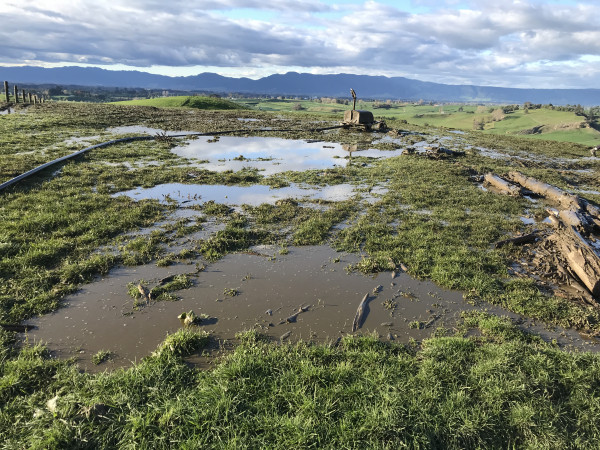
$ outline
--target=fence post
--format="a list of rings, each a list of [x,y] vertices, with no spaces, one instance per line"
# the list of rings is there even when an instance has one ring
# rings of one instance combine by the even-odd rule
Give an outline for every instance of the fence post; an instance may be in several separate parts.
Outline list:
[[[14,87],[14,91],[15,103],[18,103],[19,102],[18,97],[18,91],[19,93],[18,87],[16,84]]]
[[[32,103],[32,95],[29,91],[28,95],[28,99],[29,103]]]
[[[10,100],[9,97],[8,85],[8,81],[4,81],[4,85],[5,97],[7,104]]]

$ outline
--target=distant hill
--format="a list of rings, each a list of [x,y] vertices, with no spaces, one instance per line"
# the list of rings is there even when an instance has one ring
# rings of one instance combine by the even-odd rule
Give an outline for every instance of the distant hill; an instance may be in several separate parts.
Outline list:
[[[466,85],[450,85],[420,81],[401,77],[388,77],[345,74],[325,75],[302,74],[293,72],[268,76],[257,80],[225,77],[212,73],[203,73],[195,76],[175,77],[156,75],[138,71],[113,71],[97,68],[68,67],[56,68],[25,67],[0,67],[0,80],[6,80],[14,84],[46,84],[135,88],[269,95],[348,97],[350,88],[354,88],[360,98],[469,102],[512,103],[520,104],[528,101],[534,103],[561,105],[568,104],[580,104],[584,106],[600,105],[600,89],[521,89]]]
[[[166,97],[116,102],[119,104],[124,105],[151,106],[163,108],[177,108],[181,107],[186,108],[214,110],[234,110],[249,109],[242,105],[226,99],[195,96],[172,96]]]

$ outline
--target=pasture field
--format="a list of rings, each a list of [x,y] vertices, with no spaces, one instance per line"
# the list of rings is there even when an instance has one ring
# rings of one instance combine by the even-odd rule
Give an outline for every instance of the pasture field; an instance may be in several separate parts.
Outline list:
[[[230,109],[228,102],[191,97],[134,104],[45,103],[0,116],[0,183],[53,159],[100,142],[147,132],[156,139],[119,144],[95,150],[0,191],[0,324],[36,324],[29,334],[0,329],[0,447],[9,448],[597,448],[600,437],[600,307],[566,294],[532,270],[531,254],[536,246],[494,248],[494,242],[535,229],[549,231],[547,201],[499,195],[481,185],[479,175],[516,170],[580,195],[591,203],[600,204],[600,159],[589,157],[588,145],[596,135],[577,141],[587,130],[559,128],[577,120],[574,115],[545,110],[517,111],[482,132],[471,130],[476,108],[413,106],[372,110],[390,126],[390,133],[369,133],[356,129],[335,128],[346,105],[300,101],[238,102],[245,109]],[[56,340],[78,333],[70,321],[77,310],[92,310],[94,289],[99,289],[99,310],[109,310],[103,331],[119,340],[124,328],[139,326],[140,343],[158,329],[159,341],[126,362],[108,340],[84,332],[84,341],[58,349],[57,342],[35,338],[53,323]],[[253,302],[274,300],[301,271],[267,279],[254,298],[250,288],[257,281],[260,266],[272,275],[312,247],[338,255],[312,268],[326,280],[308,279],[306,298],[280,310],[269,304],[249,314]],[[327,290],[334,277],[370,286],[357,297]],[[540,124],[559,127],[548,136],[572,134],[570,143],[517,134]],[[355,332],[351,320],[365,291],[371,310]],[[324,339],[310,339],[327,329],[318,319],[345,317]],[[176,316],[194,308],[199,325],[182,327]],[[175,139],[167,133],[182,131],[209,135]],[[255,266],[248,272],[233,272],[243,258]],[[453,151],[435,156],[421,149],[441,146]],[[160,187],[158,196],[143,195]],[[141,297],[145,288],[156,296]],[[129,299],[113,308],[115,299]]]
[[[371,110],[378,119],[405,120],[412,125],[442,127],[461,130],[473,130],[474,121],[484,121],[483,134],[518,135],[533,139],[552,140],[563,142],[573,142],[589,146],[600,145],[600,132],[592,128],[581,126],[585,119],[570,112],[543,108],[531,109],[527,112],[522,108],[507,114],[499,121],[492,121],[492,111],[502,106],[480,106],[456,104],[431,105],[399,104],[391,103],[387,108],[383,102],[366,102],[358,100],[357,109]],[[341,116],[344,110],[349,109],[348,105],[332,103],[322,103],[310,100],[272,100],[255,99],[251,100],[239,100],[238,103],[265,111],[277,111],[320,113]],[[536,134],[524,134],[536,127],[544,127]],[[300,105],[302,109],[294,111],[295,105]]]

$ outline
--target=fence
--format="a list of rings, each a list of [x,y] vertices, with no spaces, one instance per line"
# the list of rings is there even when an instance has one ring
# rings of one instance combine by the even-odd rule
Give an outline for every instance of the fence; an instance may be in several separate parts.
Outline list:
[[[14,84],[14,93],[12,99],[15,103],[27,103],[31,104],[44,103],[47,98],[43,95],[39,96],[30,92],[26,92],[24,89],[20,90],[18,86]],[[11,102],[11,97],[9,89],[9,85],[8,81],[4,81],[4,99],[7,104]]]

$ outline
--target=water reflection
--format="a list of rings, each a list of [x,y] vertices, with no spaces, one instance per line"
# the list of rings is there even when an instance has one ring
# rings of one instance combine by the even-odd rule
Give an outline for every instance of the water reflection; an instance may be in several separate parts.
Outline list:
[[[174,201],[181,205],[189,206],[210,201],[232,205],[240,205],[245,204],[256,206],[264,203],[273,204],[279,200],[291,198],[310,200],[344,201],[361,194],[365,200],[374,201],[373,195],[381,195],[386,192],[386,188],[380,187],[373,188],[370,194],[358,192],[359,187],[348,184],[333,185],[316,188],[308,188],[297,184],[293,184],[287,187],[275,189],[263,185],[243,186],[217,185],[192,185],[177,183],[169,183],[155,186],[151,188],[139,188],[119,193],[114,196],[126,195],[136,200],[149,199],[155,199],[161,201]]]
[[[172,150],[176,155],[190,159],[209,162],[196,163],[200,167],[215,171],[224,171],[229,170],[238,171],[245,167],[252,167],[262,171],[266,175],[288,171],[301,171],[315,169],[323,169],[346,165],[345,157],[360,156],[372,158],[386,158],[402,155],[402,150],[390,151],[383,151],[375,149],[360,149],[356,146],[346,146],[336,143],[317,141],[292,140],[280,138],[222,136],[218,139],[203,137],[189,141],[184,145],[176,147]]]

